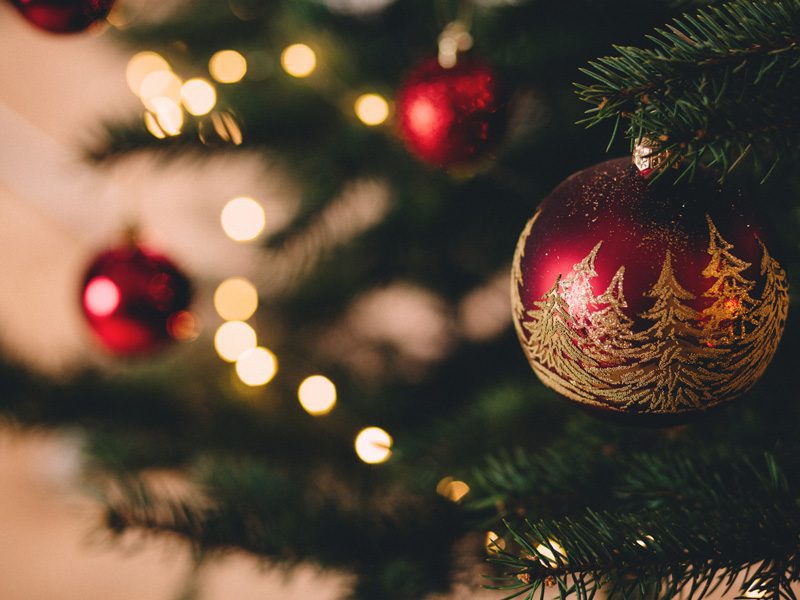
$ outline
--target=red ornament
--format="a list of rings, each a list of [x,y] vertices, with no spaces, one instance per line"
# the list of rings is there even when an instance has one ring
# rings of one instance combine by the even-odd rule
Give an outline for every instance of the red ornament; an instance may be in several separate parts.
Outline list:
[[[400,133],[409,151],[426,163],[445,168],[468,166],[487,156],[503,134],[505,122],[505,107],[494,70],[486,63],[461,57],[453,68],[442,68],[436,59],[426,60],[413,70],[398,92],[397,101]]]
[[[11,0],[12,4],[22,13],[29,22],[44,30],[54,33],[69,33],[83,31],[106,17],[111,10],[114,0]]]
[[[134,242],[101,253],[90,266],[84,279],[81,298],[84,315],[100,342],[105,348],[118,355],[145,355],[154,352],[171,340],[186,337],[186,319],[190,316],[187,310],[192,296],[190,280],[168,259]]]
[[[616,159],[584,170],[568,178],[543,202],[521,235],[513,265],[512,298],[517,332],[529,362],[544,384],[586,407],[628,415],[646,415],[671,418],[709,409],[741,395],[755,383],[772,359],[784,329],[788,307],[788,290],[785,272],[768,251],[762,228],[747,210],[740,193],[720,187],[710,172],[698,172],[693,182],[677,185],[664,181],[651,182],[626,159]]]

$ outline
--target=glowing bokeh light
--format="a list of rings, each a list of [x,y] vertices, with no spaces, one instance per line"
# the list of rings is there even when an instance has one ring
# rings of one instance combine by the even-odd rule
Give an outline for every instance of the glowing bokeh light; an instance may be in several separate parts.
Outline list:
[[[155,52],[146,51],[135,54],[129,61],[126,70],[126,78],[128,86],[134,94],[140,95],[141,86],[146,77],[152,73],[159,71],[171,71],[170,66],[164,58]]]
[[[209,72],[214,79],[220,83],[228,84],[235,83],[243,79],[247,72],[247,60],[243,55],[234,50],[222,50],[215,53],[211,58],[209,62]]]
[[[290,75],[294,77],[301,78],[309,76],[316,69],[316,53],[307,45],[298,43],[290,45],[284,49],[281,55],[281,64],[284,70]]]
[[[187,310],[183,310],[175,313],[170,316],[167,322],[167,333],[174,339],[180,341],[191,341],[197,339],[200,329],[198,321],[192,312]]]
[[[386,431],[378,427],[368,427],[359,432],[355,441],[355,449],[358,456],[363,462],[370,464],[377,464],[385,462],[390,458],[392,451],[393,439]]]
[[[753,600],[759,600],[765,597],[768,593],[768,589],[760,579],[756,578],[750,584],[747,589],[741,597]]]
[[[111,315],[119,307],[121,300],[120,290],[112,280],[106,277],[96,277],[89,282],[84,291],[84,305],[87,311],[92,315],[96,317],[105,317]]]
[[[496,533],[492,531],[488,531],[485,538],[485,546],[487,553],[492,554],[497,554],[504,549],[506,545],[505,541]]]
[[[244,197],[239,197],[231,200],[226,204],[221,213],[221,225],[226,234],[232,239],[239,242],[250,241],[258,237],[263,230],[266,223],[264,210],[260,204],[252,198]]]
[[[556,568],[562,564],[566,563],[566,553],[561,545],[556,541],[551,539],[546,543],[540,543],[536,548],[536,550],[540,556],[540,562],[551,568]]]
[[[448,476],[439,481],[436,488],[438,494],[454,502],[458,502],[469,493],[470,489],[469,485],[464,482]]]
[[[298,388],[298,395],[299,401],[304,410],[313,416],[321,416],[327,414],[335,407],[337,395],[335,384],[325,376],[319,375],[314,375],[305,379]]]
[[[357,117],[365,124],[369,126],[375,126],[385,122],[389,115],[389,105],[385,98],[379,94],[369,93],[360,96],[356,101],[354,107]]]
[[[153,100],[159,98],[167,98],[171,100],[177,105],[181,102],[181,92],[182,82],[179,77],[169,70],[160,70],[149,73],[143,80],[140,86],[138,95],[146,107],[155,112],[155,108],[153,104]]]
[[[150,103],[154,114],[159,126],[164,133],[169,136],[175,136],[181,133],[184,122],[183,112],[179,104],[167,97],[158,97],[150,99]]]
[[[241,354],[236,361],[236,372],[240,380],[245,384],[252,387],[263,386],[270,382],[274,377],[278,369],[277,359],[274,354],[265,348],[261,347],[257,347],[246,351]]]
[[[145,125],[148,131],[155,137],[159,139],[163,139],[167,137],[167,134],[161,128],[155,115],[147,110],[144,115],[144,119]]]
[[[247,279],[239,277],[233,277],[222,282],[217,288],[214,295],[214,305],[217,312],[223,319],[233,321],[245,321],[251,317],[258,307],[258,292],[254,285]]]
[[[216,89],[206,80],[202,78],[194,78],[185,82],[181,89],[181,98],[184,106],[189,113],[196,116],[201,116],[209,113],[215,107],[217,100]]]
[[[241,321],[228,321],[223,324],[217,329],[214,339],[214,346],[219,356],[224,360],[228,362],[235,362],[245,351],[253,349],[257,346],[257,337],[256,333],[251,326]]]

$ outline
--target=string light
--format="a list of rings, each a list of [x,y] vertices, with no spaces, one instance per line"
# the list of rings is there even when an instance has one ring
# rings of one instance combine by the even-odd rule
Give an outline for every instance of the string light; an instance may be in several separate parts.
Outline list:
[[[245,321],[253,315],[258,307],[258,292],[254,285],[247,279],[240,277],[233,277],[222,282],[217,288],[214,295],[214,305],[219,316],[226,320],[235,321]]]
[[[182,82],[179,77],[169,70],[159,70],[150,73],[144,78],[140,86],[138,95],[146,107],[151,110],[155,111],[153,100],[159,98],[166,98],[171,100],[178,105],[181,101],[181,92]]]
[[[215,349],[220,357],[227,362],[236,362],[239,357],[246,351],[257,347],[257,336],[255,331],[247,324],[241,321],[228,321],[220,326],[215,333],[214,342]]]
[[[555,568],[567,561],[566,560],[566,554],[562,546],[557,541],[550,539],[547,544],[543,543],[539,544],[536,549],[541,558],[540,557],[540,562],[551,568]]]
[[[763,598],[767,595],[768,591],[762,588],[763,582],[759,579],[754,579],[750,584],[747,589],[741,597],[754,600],[759,600]]]
[[[369,126],[375,126],[385,122],[389,115],[389,105],[385,98],[378,94],[372,93],[360,95],[354,105],[356,115],[363,123]]]
[[[226,234],[232,239],[239,242],[250,241],[258,237],[263,230],[266,224],[264,208],[252,198],[244,197],[238,197],[231,200],[226,204],[221,213],[221,225]]]
[[[504,549],[506,545],[504,540],[496,533],[492,531],[488,531],[485,538],[485,546],[487,553],[492,554],[497,554]]]
[[[261,347],[257,347],[245,351],[240,355],[236,361],[236,372],[239,378],[244,384],[252,387],[256,387],[265,385],[271,381],[277,373],[278,367],[277,359],[274,354],[265,348]]]
[[[391,448],[393,444],[392,437],[384,430],[378,427],[367,427],[359,432],[355,441],[355,449],[358,456],[362,461],[368,464],[377,464],[382,463],[388,460],[392,453]]]
[[[284,70],[290,75],[294,77],[301,78],[309,76],[316,69],[316,55],[310,47],[304,44],[299,43],[290,45],[284,49],[281,55],[281,64]]]
[[[155,52],[146,51],[135,54],[129,61],[126,70],[126,80],[129,87],[134,94],[139,95],[142,84],[145,78],[150,74],[157,71],[171,71],[170,66],[164,58]]]
[[[168,136],[175,136],[181,133],[184,122],[183,112],[178,104],[170,98],[166,97],[155,97],[149,101],[156,119],[161,130]]]
[[[438,494],[454,502],[458,502],[469,493],[470,489],[469,485],[462,481],[456,480],[452,477],[448,476],[439,481],[436,487],[436,490]]]
[[[206,80],[201,78],[194,78],[185,82],[181,88],[181,97],[183,104],[189,113],[196,116],[201,116],[207,114],[213,109],[216,104],[217,98],[216,91],[212,85]]]
[[[235,83],[241,81],[247,73],[248,66],[246,58],[240,53],[234,50],[227,49],[216,52],[211,58],[209,62],[209,72],[214,79],[220,83],[229,84]]]
[[[322,416],[328,414],[335,406],[337,397],[336,388],[332,381],[326,377],[321,375],[314,375],[305,379],[298,388],[298,395],[299,401],[304,410],[313,416]]]
[[[148,131],[155,137],[159,139],[163,139],[167,137],[167,135],[161,128],[156,118],[150,111],[144,113],[144,119],[145,125]]]

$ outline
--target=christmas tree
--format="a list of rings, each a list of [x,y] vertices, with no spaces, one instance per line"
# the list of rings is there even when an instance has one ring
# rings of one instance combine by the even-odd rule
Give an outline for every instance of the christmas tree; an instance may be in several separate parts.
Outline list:
[[[21,426],[78,429],[91,457],[86,475],[113,533],[133,529],[180,536],[196,548],[199,567],[232,548],[290,566],[306,561],[354,575],[350,597],[362,599],[420,599],[461,589],[467,598],[494,588],[498,598],[570,597],[705,597],[717,592],[754,598],[795,598],[800,575],[800,460],[794,366],[798,328],[787,316],[788,278],[800,272],[796,235],[799,180],[792,164],[800,136],[800,0],[606,2],[367,0],[191,0],[155,16],[118,0],[107,31],[130,56],[129,80],[143,107],[127,121],[108,122],[84,148],[87,162],[105,170],[143,153],[153,153],[166,173],[177,160],[257,160],[268,174],[276,168],[299,191],[283,222],[248,199],[227,206],[221,223],[232,240],[254,244],[258,277],[223,283],[203,273],[192,273],[201,305],[206,297],[205,330],[197,333],[188,313],[169,325],[175,337],[195,340],[123,367],[109,358],[47,382],[11,356],[1,366],[0,411]],[[710,221],[709,253],[699,259],[704,295],[677,276],[670,253],[659,258],[646,309],[631,316],[627,269],[619,265],[600,283],[593,262],[607,247],[599,244],[523,308],[530,294],[512,257],[516,238],[541,199],[571,172],[613,155],[626,155],[643,138],[657,140],[660,160],[651,185],[686,185],[707,166],[726,184],[752,190],[784,245],[783,269],[761,243],[761,265],[744,261]],[[517,331],[528,357],[569,371],[537,370],[547,384],[574,400],[594,386],[616,404],[681,409],[755,386],[736,403],[677,428],[648,429],[595,418],[540,383],[530,371],[513,332],[511,313],[526,324]],[[398,125],[395,102],[414,68],[461,69],[473,60],[481,68],[466,74],[403,116],[430,134],[424,154]],[[154,471],[179,473],[189,493],[169,494],[151,476]],[[120,300],[113,288],[94,278],[97,301],[100,313]],[[717,358],[734,336],[742,346],[732,361]],[[743,274],[750,267],[764,278],[763,290]],[[458,148],[441,140],[459,125]],[[444,116],[437,111],[446,95],[455,108]],[[635,348],[637,340],[656,337],[659,343]],[[702,312],[688,305],[699,298],[708,304]],[[480,90],[468,107],[462,94]],[[648,393],[625,392],[634,382]]]

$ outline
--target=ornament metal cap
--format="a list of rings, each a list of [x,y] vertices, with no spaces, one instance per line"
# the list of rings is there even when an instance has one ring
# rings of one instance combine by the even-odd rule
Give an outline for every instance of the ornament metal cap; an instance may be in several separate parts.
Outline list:
[[[649,137],[644,136],[637,139],[634,147],[632,161],[639,171],[646,174],[654,170],[658,170],[666,164],[671,156],[669,152],[660,150],[661,144]]]

